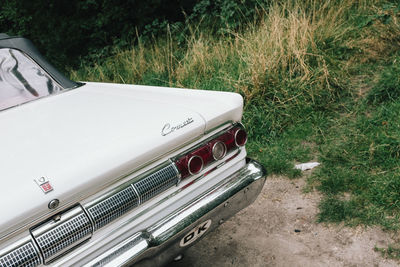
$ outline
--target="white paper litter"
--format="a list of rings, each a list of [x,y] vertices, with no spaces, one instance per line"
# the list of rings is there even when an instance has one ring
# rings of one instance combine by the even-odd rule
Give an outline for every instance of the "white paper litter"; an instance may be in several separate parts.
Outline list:
[[[317,162],[309,162],[307,163],[303,163],[295,165],[295,169],[300,169],[302,171],[309,170],[314,168],[318,166],[319,165],[321,164]]]

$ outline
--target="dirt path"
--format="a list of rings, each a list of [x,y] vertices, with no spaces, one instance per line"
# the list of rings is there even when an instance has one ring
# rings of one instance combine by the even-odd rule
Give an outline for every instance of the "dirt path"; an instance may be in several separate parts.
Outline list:
[[[197,266],[303,266],[400,266],[395,261],[382,258],[380,254],[373,249],[376,245],[383,247],[394,242],[390,234],[382,231],[378,228],[350,228],[338,225],[325,225],[316,223],[317,205],[321,196],[316,192],[304,194],[302,190],[305,184],[305,178],[291,180],[280,177],[269,177],[258,199],[249,207],[226,222],[208,236],[186,251],[184,259],[178,262],[172,263],[167,267]]]

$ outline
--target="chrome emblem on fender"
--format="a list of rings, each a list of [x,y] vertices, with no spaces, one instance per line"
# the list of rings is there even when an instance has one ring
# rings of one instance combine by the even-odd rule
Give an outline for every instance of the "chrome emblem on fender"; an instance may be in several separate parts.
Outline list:
[[[176,125],[171,125],[170,123],[166,123],[163,127],[161,133],[162,136],[165,136],[177,130],[181,129],[186,126],[194,122],[195,121],[191,118],[187,118],[186,120],[181,123],[180,123]]]
[[[42,191],[46,194],[54,190],[47,178],[43,177],[41,177],[34,180],[39,187],[40,187]]]

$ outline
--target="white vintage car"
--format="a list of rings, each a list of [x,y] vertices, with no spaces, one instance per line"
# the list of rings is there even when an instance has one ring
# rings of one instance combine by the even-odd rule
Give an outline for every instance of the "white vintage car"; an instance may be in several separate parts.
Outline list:
[[[248,138],[241,122],[243,101],[241,96],[233,93],[119,84],[72,82],[49,64],[27,39],[0,34],[0,199],[0,266],[121,266],[135,264],[142,266],[159,266],[169,262],[200,238],[255,200],[265,182],[265,171],[259,163],[246,157],[245,144]]]

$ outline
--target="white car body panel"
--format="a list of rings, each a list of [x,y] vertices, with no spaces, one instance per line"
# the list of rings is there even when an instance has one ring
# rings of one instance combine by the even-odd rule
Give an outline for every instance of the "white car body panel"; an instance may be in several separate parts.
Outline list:
[[[162,158],[169,152],[180,147],[184,144],[199,138],[206,132],[211,130],[227,121],[238,122],[242,117],[243,101],[240,95],[231,93],[156,87],[98,83],[87,83],[79,88],[32,102],[0,112],[0,176],[3,177],[0,193],[3,199],[7,199],[8,203],[2,203],[0,207],[0,239],[31,222],[37,222],[52,213],[48,208],[49,201],[56,198],[60,200],[61,206],[56,212],[66,206],[81,200],[119,179],[121,175],[126,174],[156,159]],[[33,180],[43,176],[48,178],[54,190],[45,195]],[[194,121],[166,135],[160,134],[166,123],[176,126],[181,124],[190,118]]]

